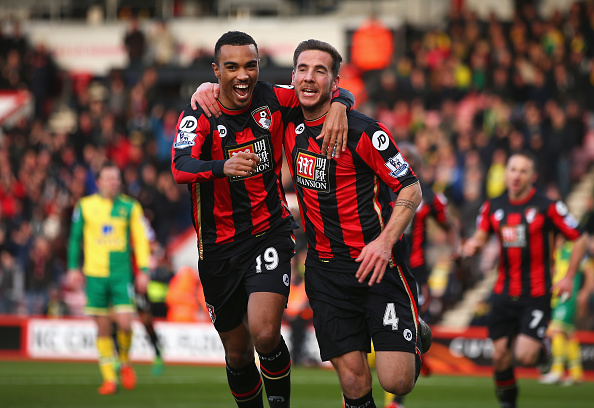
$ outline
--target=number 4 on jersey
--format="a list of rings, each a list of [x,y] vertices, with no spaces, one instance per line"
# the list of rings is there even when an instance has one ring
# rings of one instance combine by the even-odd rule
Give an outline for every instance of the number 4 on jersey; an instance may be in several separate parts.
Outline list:
[[[392,325],[392,330],[397,331],[398,329],[399,318],[397,317],[394,303],[389,303],[386,305],[385,314],[384,312],[383,322],[384,326]]]

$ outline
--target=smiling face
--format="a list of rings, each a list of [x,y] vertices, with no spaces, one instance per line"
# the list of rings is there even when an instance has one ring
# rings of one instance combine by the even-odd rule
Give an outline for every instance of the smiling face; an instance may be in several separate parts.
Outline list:
[[[511,156],[506,167],[506,186],[508,190],[509,197],[514,200],[520,200],[526,197],[529,193],[537,177],[534,163],[529,157],[517,154]]]
[[[333,60],[330,54],[324,51],[316,50],[307,50],[300,53],[296,61],[295,68],[292,77],[292,83],[295,87],[305,118],[309,120],[314,120],[324,115],[330,109],[331,98],[332,92],[337,89],[339,81],[339,77],[334,78],[331,68]]]
[[[258,52],[255,45],[240,45],[242,46],[224,45],[221,48],[217,64],[212,63],[215,74],[219,80],[220,88],[219,100],[223,106],[229,109],[241,109],[247,107],[250,103],[254,87],[258,80],[259,68]]]

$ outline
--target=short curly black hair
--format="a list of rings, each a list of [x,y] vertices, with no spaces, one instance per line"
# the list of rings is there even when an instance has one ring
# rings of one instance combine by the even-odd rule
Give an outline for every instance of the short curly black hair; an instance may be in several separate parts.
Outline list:
[[[249,35],[243,32],[237,31],[229,31],[224,34],[220,37],[215,45],[214,54],[214,63],[218,65],[218,61],[220,54],[221,47],[224,45],[240,46],[245,45],[254,45],[254,46],[258,54],[258,47],[254,39]]]

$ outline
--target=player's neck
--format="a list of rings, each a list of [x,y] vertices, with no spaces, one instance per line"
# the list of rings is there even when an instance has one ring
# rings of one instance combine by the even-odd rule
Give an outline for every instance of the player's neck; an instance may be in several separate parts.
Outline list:
[[[531,186],[521,191],[516,194],[512,194],[510,191],[508,194],[510,201],[515,202],[521,202],[525,201],[532,196],[535,190],[533,186]]]
[[[313,127],[318,126],[323,124],[326,118],[327,112],[325,112],[321,116],[310,120],[310,119],[305,118],[305,125],[311,127]]]
[[[302,109],[305,121],[316,121],[325,116],[328,112],[330,108],[330,101],[321,105],[317,105],[309,107],[306,107],[302,105]]]

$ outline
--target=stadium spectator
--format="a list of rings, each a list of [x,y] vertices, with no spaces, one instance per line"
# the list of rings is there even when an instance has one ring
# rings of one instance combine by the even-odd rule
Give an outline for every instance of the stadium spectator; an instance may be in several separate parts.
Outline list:
[[[354,66],[359,69],[367,87],[369,93],[375,93],[379,90],[381,71],[389,67],[393,60],[394,56],[394,33],[384,24],[376,13],[372,13],[368,18],[363,21],[357,29],[353,32],[351,47],[351,61]]]
[[[147,44],[146,36],[140,27],[139,19],[135,16],[131,16],[128,24],[128,28],[125,34],[123,41],[124,45],[126,48],[128,56],[129,67],[134,68],[141,68],[145,55]]]
[[[166,20],[161,20],[156,23],[154,31],[150,37],[149,36],[148,47],[152,55],[151,59],[156,66],[164,66],[174,64],[178,56],[178,47],[176,39],[170,29]]]
[[[165,301],[167,305],[167,320],[174,322],[195,322],[200,321],[199,312],[207,313],[206,305],[204,300],[204,296],[197,271],[189,267],[185,266],[177,270],[169,283],[169,287]]]
[[[39,235],[34,238],[31,248],[28,252],[27,260],[25,264],[25,284],[27,308],[28,313],[32,315],[43,315],[48,309],[48,303],[50,294],[50,290],[56,290],[55,282],[57,281],[58,273],[56,264],[50,242],[43,235]]]

